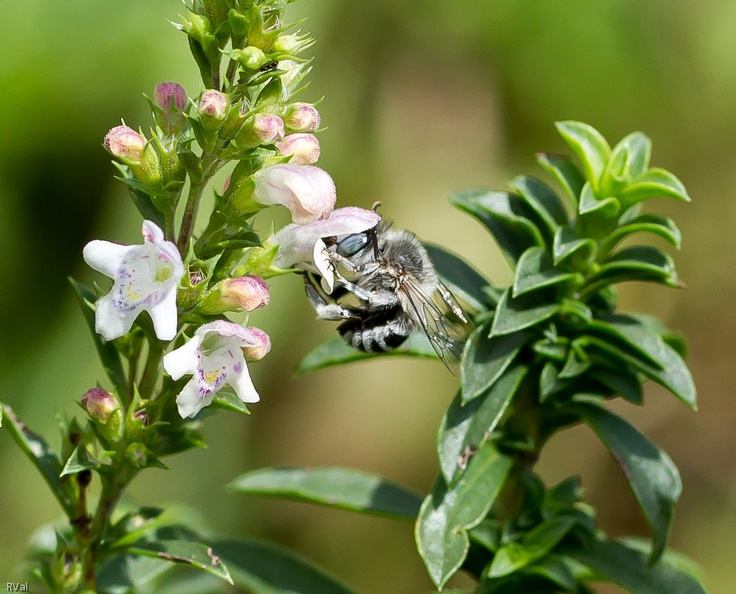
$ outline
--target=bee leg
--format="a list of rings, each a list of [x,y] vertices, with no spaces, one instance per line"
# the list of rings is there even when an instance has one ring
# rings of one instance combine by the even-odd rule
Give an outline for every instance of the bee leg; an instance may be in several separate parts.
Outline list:
[[[375,292],[368,291],[349,281],[344,280],[340,282],[344,288],[361,300],[372,309],[380,310],[392,308],[399,304],[399,298],[395,293],[387,291]]]
[[[309,275],[305,275],[305,287],[307,296],[311,304],[317,315],[317,318],[321,320],[338,321],[349,319],[355,319],[356,317],[353,313],[336,303],[327,301],[314,284],[314,279]]]

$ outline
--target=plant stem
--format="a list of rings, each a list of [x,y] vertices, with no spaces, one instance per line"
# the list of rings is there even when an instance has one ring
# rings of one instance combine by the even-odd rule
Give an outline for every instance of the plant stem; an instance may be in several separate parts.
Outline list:
[[[161,358],[164,348],[162,343],[156,337],[148,337],[149,348],[147,356],[147,360],[139,384],[139,392],[143,398],[151,398],[157,381],[160,377],[161,363]]]
[[[189,247],[189,243],[193,229],[198,207],[205,189],[212,175],[219,169],[222,164],[215,156],[209,153],[204,153],[201,159],[201,167],[202,171],[201,178],[197,180],[191,180],[191,183],[182,219],[177,246],[183,259],[186,259]]]

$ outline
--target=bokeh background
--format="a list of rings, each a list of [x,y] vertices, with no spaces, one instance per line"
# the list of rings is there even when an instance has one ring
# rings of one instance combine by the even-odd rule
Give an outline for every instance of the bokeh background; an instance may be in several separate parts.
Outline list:
[[[305,28],[316,36],[314,76],[304,99],[324,97],[321,165],[335,177],[340,204],[369,207],[378,198],[394,222],[465,256],[499,285],[512,278],[496,247],[476,222],[449,207],[445,197],[452,191],[480,185],[502,188],[516,173],[542,174],[534,162],[534,152],[565,150],[552,125],[559,119],[578,119],[594,125],[613,143],[632,130],[644,130],[654,141],[653,164],[676,172],[694,199],[690,205],[661,201],[655,206],[678,220],[685,245],[676,258],[686,291],[634,285],[622,289],[623,308],[656,313],[690,339],[689,361],[700,391],[700,412],[695,414],[658,387],[649,386],[646,408],[615,406],[670,454],[681,470],[685,490],[676,515],[671,544],[700,562],[712,594],[736,592],[736,439],[733,385],[736,378],[736,275],[734,271],[736,198],[736,3],[723,0],[697,4],[683,0],[530,0],[302,1],[293,6],[292,18],[310,15]],[[141,95],[162,80],[177,80],[196,96],[200,84],[183,35],[170,27],[182,5],[174,0],[76,0],[69,2],[4,2],[0,56],[0,394],[33,428],[56,437],[56,415],[74,413],[81,394],[103,376],[65,277],[94,278],[81,261],[81,246],[97,237],[123,242],[139,242],[140,223],[101,145],[103,134],[123,118],[129,125],[148,127],[147,106]],[[296,378],[291,373],[301,356],[334,331],[330,324],[316,322],[296,277],[272,282],[272,304],[251,319],[273,337],[273,352],[252,370],[263,399],[248,417],[224,413],[206,421],[209,448],[169,459],[170,471],[150,470],[135,482],[129,497],[137,504],[187,503],[198,507],[211,531],[231,536],[246,534],[273,539],[300,551],[367,594],[412,594],[432,589],[413,545],[410,525],[297,504],[253,499],[226,493],[222,486],[244,471],[270,465],[345,465],[375,472],[426,493],[438,469],[433,450],[436,430],[456,382],[438,362],[394,359],[364,363]],[[617,467],[589,431],[579,426],[553,438],[538,468],[548,482],[581,473],[589,500],[600,508],[600,523],[612,534],[646,534],[646,528]],[[0,584],[19,578],[26,543],[36,527],[60,516],[44,484],[4,432],[0,431]]]

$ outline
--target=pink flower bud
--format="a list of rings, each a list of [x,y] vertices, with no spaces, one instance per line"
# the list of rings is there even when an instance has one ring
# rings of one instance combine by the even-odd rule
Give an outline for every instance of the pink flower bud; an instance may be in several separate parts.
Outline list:
[[[184,112],[187,106],[187,97],[186,92],[182,86],[174,82],[164,82],[159,84],[154,88],[153,99],[154,103],[160,108],[161,112],[156,113],[156,119],[159,124],[166,134],[171,135],[178,133],[185,124]]]
[[[88,390],[82,398],[81,402],[91,417],[104,422],[114,410],[120,407],[112,395],[101,387],[96,387]]]
[[[284,123],[289,130],[296,132],[312,132],[318,128],[320,124],[320,114],[313,105],[305,103],[295,103],[290,106],[285,119]]]
[[[280,117],[273,115],[264,115],[260,114],[255,116],[253,129],[256,136],[263,144],[271,144],[283,138],[285,134],[284,123]]]
[[[129,162],[138,163],[142,160],[143,152],[146,145],[146,139],[134,130],[127,126],[122,125],[112,128],[106,135],[103,142],[105,149],[114,156]]]
[[[225,305],[250,311],[266,306],[270,300],[270,295],[268,286],[262,278],[252,275],[247,275],[239,277],[226,279],[221,283],[221,300]]]
[[[280,153],[285,156],[291,155],[290,163],[298,165],[310,165],[314,163],[318,160],[320,153],[320,147],[319,142],[314,135],[307,133],[288,134],[281,142],[275,143]]]
[[[324,171],[318,167],[287,164],[281,164],[268,167],[256,173],[254,177],[255,185],[253,192],[253,199],[261,205],[284,205],[290,210],[293,222],[300,224],[310,223],[327,217],[333,209],[336,201],[336,190],[332,178]]]
[[[249,327],[244,329],[249,333],[251,341],[254,345],[243,346],[242,349],[246,359],[255,361],[260,360],[266,356],[271,348],[270,337],[263,331],[254,327]]]
[[[229,101],[226,95],[214,90],[208,90],[202,94],[199,104],[199,111],[204,116],[218,120],[222,120],[226,117],[229,106]]]

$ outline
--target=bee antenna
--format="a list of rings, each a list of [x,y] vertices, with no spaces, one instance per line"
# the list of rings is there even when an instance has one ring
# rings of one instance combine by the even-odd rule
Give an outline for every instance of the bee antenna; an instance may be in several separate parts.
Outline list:
[[[373,212],[377,212],[378,208],[379,208],[382,206],[382,202],[380,201],[375,201],[371,208],[371,209]]]

